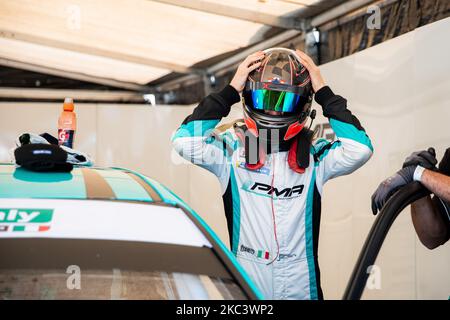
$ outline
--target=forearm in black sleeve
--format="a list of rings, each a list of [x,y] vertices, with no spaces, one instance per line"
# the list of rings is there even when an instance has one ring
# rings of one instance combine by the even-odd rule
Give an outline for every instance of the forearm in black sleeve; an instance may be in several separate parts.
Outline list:
[[[219,120],[229,114],[231,106],[236,103],[240,101],[240,97],[238,92],[231,86],[227,85],[223,90],[217,93],[213,93],[204,98],[200,103],[194,110],[192,114],[187,117],[182,123],[185,124],[192,121],[203,120]]]
[[[320,89],[315,95],[315,101],[322,106],[323,110],[323,115],[328,118],[332,118],[340,121],[354,125],[358,130],[364,130],[359,121],[347,108],[347,100],[341,96],[334,94],[330,87],[326,86]]]

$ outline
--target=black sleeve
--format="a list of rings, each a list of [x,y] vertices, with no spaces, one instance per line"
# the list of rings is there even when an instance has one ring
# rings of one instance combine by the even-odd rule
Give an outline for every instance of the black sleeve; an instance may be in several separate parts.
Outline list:
[[[192,114],[186,118],[182,123],[185,124],[192,121],[201,120],[219,120],[229,114],[231,106],[236,103],[240,101],[240,95],[231,85],[227,85],[223,90],[217,93],[213,93],[204,98],[200,103],[194,110]]]
[[[323,115],[328,118],[332,118],[340,121],[354,125],[358,130],[364,130],[359,121],[347,108],[347,100],[341,96],[334,94],[330,87],[325,86],[315,93],[315,101],[322,106],[323,110]]]

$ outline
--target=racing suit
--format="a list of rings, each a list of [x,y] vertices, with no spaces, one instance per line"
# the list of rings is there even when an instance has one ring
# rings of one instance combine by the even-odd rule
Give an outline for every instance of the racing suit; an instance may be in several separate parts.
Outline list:
[[[313,142],[310,148],[310,165],[303,174],[296,173],[288,166],[286,149],[267,155],[264,166],[254,171],[247,169],[245,165],[245,150],[233,127],[219,134],[213,130],[221,119],[229,114],[230,107],[240,100],[239,93],[229,85],[220,92],[211,94],[205,98],[184,121],[172,138],[174,149],[184,158],[214,173],[220,182],[232,251],[267,299],[323,299],[317,253],[321,210],[321,196],[324,183],[330,179],[353,172],[364,164],[371,157],[373,149],[371,142],[358,120],[347,108],[345,99],[333,93],[328,86],[322,88],[315,94],[315,99],[323,108],[323,115],[328,118],[338,140],[332,143],[322,139]]]

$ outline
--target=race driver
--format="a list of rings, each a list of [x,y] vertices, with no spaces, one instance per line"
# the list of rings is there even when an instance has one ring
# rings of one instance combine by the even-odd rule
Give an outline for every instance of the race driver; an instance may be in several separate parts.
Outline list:
[[[373,149],[371,142],[358,120],[347,108],[347,102],[343,97],[336,95],[326,84],[313,60],[303,52],[279,48],[253,53],[240,64],[231,82],[221,92],[211,94],[203,99],[190,116],[186,118],[172,138],[174,148],[182,157],[214,173],[220,182],[231,245],[231,250],[267,299],[323,299],[317,253],[320,221],[322,186],[330,179],[351,173],[363,165],[371,157]],[[327,118],[338,139],[332,143],[322,139],[312,142],[310,132],[305,125],[310,109],[314,91],[316,103],[322,106],[323,114]],[[220,120],[229,114],[231,106],[241,100],[240,93],[243,97],[244,124],[235,124],[221,133],[216,127]]]
[[[412,153],[405,161],[402,169],[392,176],[382,182],[372,196],[372,210],[375,215],[383,207],[393,193],[403,186],[414,181],[418,181],[428,189],[434,196],[433,197],[427,196],[412,203],[411,206],[411,213],[413,225],[420,241],[429,249],[433,249],[446,243],[450,238],[450,148],[448,148],[439,164],[438,168],[435,167],[437,163],[436,154],[434,148],[430,148],[427,150],[423,150]]]

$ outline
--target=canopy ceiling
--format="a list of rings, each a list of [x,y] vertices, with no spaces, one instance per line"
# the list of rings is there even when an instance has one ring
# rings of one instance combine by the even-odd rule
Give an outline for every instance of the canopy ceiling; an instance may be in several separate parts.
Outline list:
[[[172,72],[189,73],[198,71],[194,66],[203,61],[222,54],[257,43],[272,35],[283,31],[283,27],[298,24],[301,13],[308,9],[317,9],[318,4],[325,1],[309,0],[229,0],[225,1],[213,0],[204,1],[194,0],[189,1],[163,0],[158,1],[142,0],[33,0],[1,0],[0,5],[0,64],[36,71],[43,70],[57,75],[66,74],[68,78],[88,76],[95,80],[116,81],[132,84],[143,85]]]

